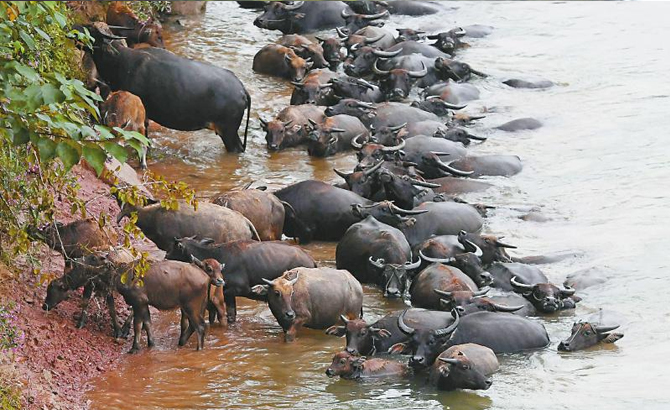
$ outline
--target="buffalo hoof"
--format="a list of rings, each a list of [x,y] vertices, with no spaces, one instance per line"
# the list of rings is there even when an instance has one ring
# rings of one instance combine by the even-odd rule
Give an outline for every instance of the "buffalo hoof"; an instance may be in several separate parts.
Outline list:
[[[519,118],[521,119],[516,119],[496,127],[494,128],[509,132],[514,132],[524,130],[533,130],[542,127],[542,123],[538,120],[533,118]]]
[[[136,354],[139,350],[139,348],[137,347],[132,347],[128,352],[128,354]]]
[[[82,329],[85,325],[86,321],[85,319],[81,319],[77,322],[76,327],[78,329]]]
[[[510,79],[503,81],[503,83],[513,88],[541,89],[549,88],[555,85],[554,83],[548,80],[541,80],[531,81],[519,79]]]

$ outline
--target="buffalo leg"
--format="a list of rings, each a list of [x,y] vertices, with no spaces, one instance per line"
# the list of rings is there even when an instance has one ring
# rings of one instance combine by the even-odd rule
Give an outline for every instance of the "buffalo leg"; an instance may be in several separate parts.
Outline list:
[[[152,334],[151,323],[151,321],[148,310],[147,308],[147,315],[143,323],[144,329],[146,331],[147,337],[147,343],[150,348],[154,346],[155,345]]]
[[[79,320],[76,327],[80,329],[84,327],[87,319],[87,310],[90,303],[91,298],[93,291],[93,286],[89,284],[84,287],[82,305],[82,309]]]
[[[222,140],[228,152],[235,153],[243,152],[244,151],[242,142],[238,134],[238,129],[240,125],[242,120],[242,116],[241,115],[240,120],[236,125],[234,120],[231,117],[230,120],[233,120],[233,124],[228,123],[222,124],[214,124],[214,129],[217,134]]]
[[[301,320],[295,320],[288,329],[285,330],[285,342],[292,342],[295,340],[297,332],[300,327],[302,327],[303,321]]]
[[[197,334],[197,350],[201,350],[203,348],[204,340],[204,319],[201,311],[197,312],[189,306],[185,306],[183,310],[186,314],[190,323],[188,331],[188,336],[190,337],[194,330]],[[188,337],[185,339],[188,340]]]
[[[133,308],[133,322],[134,338],[132,347],[129,353],[135,353],[139,350],[139,346],[141,335],[142,328],[143,324],[142,314],[140,312],[140,308]]]
[[[118,338],[121,333],[117,317],[114,298],[113,294],[110,292],[106,297],[106,302],[108,307],[110,318],[112,323],[113,331],[113,337]]]
[[[181,329],[180,336],[178,344],[180,346],[184,346],[192,334],[194,330],[192,324],[193,323],[189,320],[189,316],[188,316],[183,308],[181,311]]]
[[[119,337],[124,339],[128,337],[130,331],[131,319],[132,319],[134,315],[134,311],[131,306],[131,310],[128,316],[124,322],[120,330],[120,335]]]
[[[226,307],[226,314],[228,323],[234,323],[236,320],[236,302],[235,295],[227,294],[224,293],[224,300]]]

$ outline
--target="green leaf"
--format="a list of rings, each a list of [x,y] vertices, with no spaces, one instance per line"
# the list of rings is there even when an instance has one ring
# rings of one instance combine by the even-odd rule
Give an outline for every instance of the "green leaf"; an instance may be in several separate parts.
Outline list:
[[[24,42],[31,50],[35,50],[36,46],[35,42],[29,34],[22,30],[19,30],[19,35]]]
[[[32,84],[25,89],[23,93],[26,99],[26,103],[27,107],[31,110],[35,110],[36,109],[43,104],[42,96],[41,93],[42,89],[40,85],[36,84]]]
[[[106,151],[116,158],[119,162],[123,163],[127,160],[128,154],[126,148],[114,142],[109,141],[101,143]]]
[[[44,103],[46,104],[59,103],[63,102],[65,99],[65,94],[54,85],[49,83],[43,85],[41,91]]]
[[[97,140],[98,136],[94,129],[86,125],[84,125],[80,127],[80,130],[82,138],[82,139],[91,138]]]
[[[115,137],[109,130],[108,128],[102,125],[98,124],[94,125],[95,130],[100,134],[100,138],[105,140],[114,139]]]
[[[51,37],[45,32],[38,27],[37,26],[33,26],[33,27],[38,34],[47,41],[51,42]]]
[[[83,156],[86,160],[96,171],[98,176],[100,176],[105,168],[104,165],[107,157],[104,151],[100,147],[95,144],[88,143],[83,146]]]
[[[133,148],[134,148],[137,153],[138,153],[138,156],[141,156],[145,146],[136,140],[134,140],[132,139],[125,142]]]
[[[37,144],[37,146],[41,162],[45,162],[49,161],[55,157],[57,147],[56,143],[47,137],[39,137]]]
[[[80,158],[80,145],[73,141],[63,140],[57,145],[56,153],[63,163],[65,167],[66,171],[68,171],[75,165],[79,162]]]
[[[18,145],[22,145],[28,143],[30,140],[30,134],[28,130],[24,128],[21,128],[17,130],[14,130],[14,134],[12,143],[16,146]]]
[[[39,79],[39,75],[36,70],[33,69],[33,68],[26,65],[21,64],[17,64],[13,67],[17,72],[30,81],[36,81]]]
[[[150,145],[150,141],[142,134],[136,131],[126,131],[121,129],[117,130],[115,126],[115,130],[119,131],[122,135],[124,139],[128,140],[133,139],[138,141],[142,144],[146,146]]]
[[[53,15],[53,16],[56,20],[61,28],[65,27],[67,23],[67,19],[62,14],[58,12],[54,12]]]

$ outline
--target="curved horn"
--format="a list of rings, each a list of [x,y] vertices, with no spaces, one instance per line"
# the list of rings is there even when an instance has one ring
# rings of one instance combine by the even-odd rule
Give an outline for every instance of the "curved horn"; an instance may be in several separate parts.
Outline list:
[[[379,170],[382,165],[384,164],[384,160],[380,161],[371,167],[363,171],[366,176],[368,176],[374,173],[378,170]]]
[[[305,86],[304,82],[300,81],[290,81],[290,83],[299,88],[301,88]]]
[[[272,286],[274,285],[274,281],[269,280],[265,278],[260,278],[269,285]]]
[[[362,17],[366,20],[372,20],[380,18],[386,16],[390,15],[389,14],[388,10],[383,10],[385,11],[376,14],[366,15],[362,15]]]
[[[458,359],[452,358],[448,358],[438,357],[438,360],[443,361],[441,362],[447,363],[452,365],[456,365],[460,364],[460,361]]]
[[[433,289],[434,292],[439,295],[447,298],[451,298],[453,297],[453,293],[451,292],[445,291],[438,289]]]
[[[356,79],[356,84],[358,84],[360,86],[367,88],[371,90],[374,90],[374,85],[373,85],[366,81],[362,79]]]
[[[395,213],[407,215],[418,215],[423,214],[429,212],[429,210],[423,209],[406,210],[399,207],[392,203],[390,203],[390,206],[393,212]]]
[[[355,16],[355,14],[351,14],[347,13],[347,9],[345,8],[346,9],[342,9],[341,13],[341,17],[345,19],[345,20],[354,16]]]
[[[342,133],[346,132],[346,130],[341,128],[333,127],[332,128],[326,129],[324,129],[325,132],[332,133]]]
[[[339,37],[343,39],[348,38],[349,38],[349,34],[343,31],[343,29],[339,27],[338,27],[335,29]]]
[[[375,108],[374,104],[367,102],[360,101],[356,101],[357,106],[365,108],[374,109],[376,109]]]
[[[261,117],[259,117],[259,120],[261,124],[262,128],[267,129],[268,123],[269,122]]]
[[[448,102],[441,99],[440,97],[436,96],[432,96],[425,99],[428,101],[434,101],[439,103],[445,107],[449,109],[455,110],[459,110],[463,109],[467,107],[467,104],[463,105],[459,105],[448,103]]]
[[[467,239],[464,239],[463,242],[464,248],[466,244],[470,249],[474,249],[474,251],[469,251],[471,250],[465,249],[469,252],[474,253],[477,257],[481,258],[483,256],[483,252],[481,248],[473,242]],[[459,236],[467,234],[463,231],[462,230],[460,234],[459,232]]]
[[[398,320],[398,326],[400,330],[404,333],[408,335],[412,335],[415,331],[415,329],[407,325],[404,321],[404,317],[408,309],[406,309],[399,315]]]
[[[403,49],[401,47],[400,49],[393,51],[389,51],[373,50],[373,54],[378,57],[387,58],[394,57],[401,53]]]
[[[495,303],[491,303],[491,305],[496,311],[503,312],[514,312],[524,308],[524,305],[514,306],[510,306],[497,304]]]
[[[351,140],[351,144],[352,146],[355,150],[359,150],[362,149],[363,145],[362,143],[358,142],[358,139],[365,134],[362,133],[360,134],[359,134]]]
[[[488,77],[488,75],[472,68],[471,66],[470,69],[471,73],[472,73],[481,77]]]
[[[384,259],[373,259],[373,256],[370,256],[368,260],[372,265],[378,268],[383,269],[385,265],[384,262],[385,262]]]
[[[440,38],[440,34],[434,34],[432,35],[427,35],[426,38],[432,40],[436,40]]]
[[[292,119],[290,120],[289,120],[283,123],[283,124],[285,127],[290,125],[293,121]]]
[[[406,143],[405,140],[402,140],[398,145],[390,147],[386,147],[386,146],[380,149],[384,152],[394,152],[402,150],[405,146]]]
[[[376,42],[382,39],[385,35],[384,33],[381,34],[375,37],[369,37],[371,38],[366,37],[364,41],[365,44],[371,44]]]
[[[455,261],[455,258],[451,257],[452,258],[434,258],[426,256],[422,251],[423,250],[419,250],[419,252],[420,258],[428,262],[435,263],[446,263],[444,264],[450,263]]]
[[[521,283],[516,280],[518,276],[513,276],[510,280],[511,285],[516,288],[518,288],[525,291],[530,291],[534,289],[534,286],[529,285]]]
[[[344,172],[337,170],[339,169],[334,168],[333,170],[337,175],[346,180],[348,180],[351,175]]]
[[[428,72],[428,71],[423,61],[421,63],[423,68],[419,71],[408,71],[408,75],[411,77],[416,78],[420,78],[425,76]]]
[[[405,122],[397,126],[391,127],[387,127],[389,130],[394,132],[398,131],[407,126],[407,122]]]
[[[475,292],[472,292],[473,297],[483,296],[485,294],[490,290],[490,286],[486,286]]]
[[[567,296],[571,296],[575,294],[576,291],[577,290],[567,286],[565,288],[560,291],[562,295]]]
[[[296,277],[293,279],[289,281],[288,280],[288,284],[292,286],[298,281],[299,277],[299,272],[296,272]]]
[[[406,270],[410,270],[417,269],[421,264],[421,258],[420,258],[415,262],[410,261],[405,263],[405,268]]]
[[[349,319],[344,315],[340,315],[340,319],[346,324],[350,323],[349,322]]]
[[[380,70],[377,65],[377,64],[379,60],[378,58],[373,65],[373,67],[372,68],[374,73],[381,76],[389,75],[390,71],[388,71]]]
[[[459,176],[468,176],[474,173],[472,172],[474,171],[464,171],[456,169],[450,166],[450,165],[443,162],[438,158],[437,161],[439,168],[452,174],[452,175]]]
[[[434,334],[437,336],[444,336],[448,335],[454,331],[457,327],[460,321],[460,316],[458,312],[455,308],[452,312],[452,314],[455,318],[453,323],[449,326],[447,328],[439,329],[434,330]]]
[[[286,10],[293,11],[291,10],[296,10],[304,5],[304,1],[296,1],[292,3],[294,4],[289,5],[285,5],[284,8]]]
[[[410,182],[413,185],[425,187],[430,188],[438,188],[442,186],[440,184],[430,183],[425,181],[421,181],[416,179],[414,179],[408,176],[404,176],[407,178],[403,178]]]
[[[487,139],[487,137],[481,137],[473,135],[469,133],[467,133],[467,138],[470,139],[480,141],[486,141]]]
[[[501,242],[497,239],[496,240],[496,246],[499,247],[514,249],[517,249],[517,246],[511,245]]]
[[[615,325],[613,326],[592,326],[596,331],[598,333],[604,333],[609,332],[616,329],[620,327],[620,325]]]

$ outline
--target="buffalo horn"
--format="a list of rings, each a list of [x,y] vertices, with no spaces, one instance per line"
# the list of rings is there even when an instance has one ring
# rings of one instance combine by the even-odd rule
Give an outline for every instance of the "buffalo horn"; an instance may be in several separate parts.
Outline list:
[[[377,64],[379,60],[378,58],[373,65],[373,72],[378,75],[382,76],[389,75],[390,71],[388,71],[380,70],[377,65]]]
[[[288,284],[292,286],[298,281],[299,277],[299,273],[297,272],[296,271],[296,275],[294,279],[288,281]]]
[[[338,27],[335,29],[339,37],[343,39],[349,38],[349,34],[345,32],[344,31],[342,28]]]
[[[561,294],[564,296],[573,296],[576,291],[575,289],[566,286],[565,288],[561,290]]]
[[[431,40],[435,40],[440,38],[440,34],[435,34],[433,35],[427,35],[426,38]]]
[[[436,96],[432,96],[428,98],[425,100],[430,101],[435,101],[439,103],[445,107],[449,109],[455,110],[459,110],[463,109],[468,106],[466,105],[458,105],[449,103],[441,99],[440,97]]]
[[[376,164],[369,168],[363,171],[366,176],[368,176],[372,174],[378,170],[384,163],[383,159],[382,161],[378,161]]]
[[[434,330],[435,337],[436,336],[445,336],[450,334],[455,330],[459,323],[460,319],[460,315],[458,314],[458,310],[454,309],[452,312],[452,314],[455,318],[453,323],[449,326],[447,328],[439,329]]]
[[[293,121],[292,119],[290,120],[289,120],[285,122],[284,121],[284,126],[286,127],[290,125]]]
[[[287,10],[291,11],[292,10],[296,10],[304,5],[304,1],[296,1],[289,5],[288,4],[284,6],[284,9]]]
[[[419,250],[419,254],[421,258],[422,259],[428,262],[435,263],[450,263],[455,261],[454,257],[448,258],[434,258],[426,256],[422,251],[423,250]]]
[[[415,329],[407,325],[404,321],[404,317],[407,311],[407,309],[406,309],[399,315],[398,320],[398,326],[401,331],[406,334],[409,335],[413,334],[415,331]]]
[[[263,119],[264,118],[259,117],[259,122],[260,120],[261,126],[265,129],[267,129],[268,123],[269,122]]]
[[[438,188],[442,185],[439,184],[431,183],[424,181],[417,180],[405,175],[403,178],[404,179],[408,181],[413,185],[425,187],[430,188]]]
[[[405,269],[408,270],[412,270],[418,268],[421,264],[421,259],[419,258],[416,262],[412,262],[411,260],[405,264]]]
[[[383,269],[385,265],[384,262],[385,262],[384,259],[373,259],[373,255],[369,257],[369,262],[374,266],[378,268]]]
[[[348,174],[339,170],[335,168],[332,170],[339,176],[346,180],[348,180],[351,174]]]
[[[374,37],[366,37],[364,41],[366,45],[367,44],[371,44],[376,42],[382,39],[385,35],[384,33]]]
[[[327,130],[323,130],[329,133],[342,133],[346,132],[346,130],[341,128],[334,127]]]
[[[435,293],[441,296],[443,296],[447,298],[451,298],[453,297],[453,293],[451,292],[445,291],[438,289],[433,289]]]
[[[372,20],[380,18],[386,16],[390,15],[389,14],[388,10],[385,10],[385,11],[375,14],[367,15],[363,15],[363,18],[367,20]]]
[[[521,283],[516,280],[518,276],[515,276],[510,279],[510,282],[513,287],[521,289],[521,290],[530,291],[534,289],[534,286],[529,285]]]
[[[344,315],[340,315],[340,319],[346,324],[349,323],[349,319]]]
[[[468,176],[474,173],[472,172],[474,171],[464,171],[456,169],[450,166],[450,165],[443,162],[438,158],[437,161],[439,168],[452,174],[456,176]]]
[[[493,303],[491,304],[495,309],[496,311],[503,312],[515,312],[525,307],[522,305],[516,306],[512,306],[502,305]]]
[[[290,83],[299,88],[300,88],[304,87],[304,82],[300,81],[290,81]]]
[[[452,358],[448,358],[438,357],[438,361],[439,360],[445,363],[453,365],[457,365],[461,363],[460,362],[458,359]]]
[[[365,135],[361,133],[352,139],[351,142],[352,147],[356,150],[358,150],[362,149],[363,145],[362,143],[358,142],[358,140],[361,136]]]
[[[600,334],[604,333],[609,332],[616,329],[620,327],[620,325],[616,325],[612,326],[592,326],[596,331],[596,332]]]
[[[374,86],[368,82],[362,79],[356,79],[356,83],[361,86],[367,88],[371,90],[374,90]]]
[[[342,9],[341,13],[341,17],[345,19],[351,18],[351,17],[355,16],[355,14],[351,14],[347,13],[346,7],[345,9]]]
[[[490,289],[490,287],[486,286],[481,289],[471,294],[475,297],[482,296],[487,293]]]
[[[481,137],[473,135],[469,133],[467,135],[468,140],[469,139],[480,141],[486,141],[487,139],[487,137]]]
[[[423,68],[419,71],[408,71],[408,75],[411,77],[416,78],[420,78],[425,76],[428,72],[428,71],[423,61],[421,63]]]
[[[394,132],[398,131],[407,126],[407,122],[406,122],[399,125],[391,127],[387,127],[389,130]]]
[[[393,51],[389,51],[373,50],[373,54],[378,57],[387,58],[394,57],[401,53],[403,49],[401,47],[400,49]]]
[[[270,286],[273,286],[274,285],[274,281],[270,280],[269,280],[266,278],[260,278]]]
[[[496,240],[496,246],[499,247],[514,249],[517,249],[517,246],[506,244],[502,242],[501,242],[498,240],[503,238],[501,237]]]
[[[402,150],[405,146],[406,143],[405,140],[402,140],[398,145],[389,147],[383,147],[382,150],[384,152],[394,152]]]
[[[477,70],[473,69],[470,66],[470,70],[472,73],[481,77],[488,77],[488,75]]]
[[[393,212],[395,213],[407,215],[418,215],[426,213],[430,210],[428,210],[422,209],[424,210],[407,210],[400,208],[394,204],[392,202],[390,205]]]

